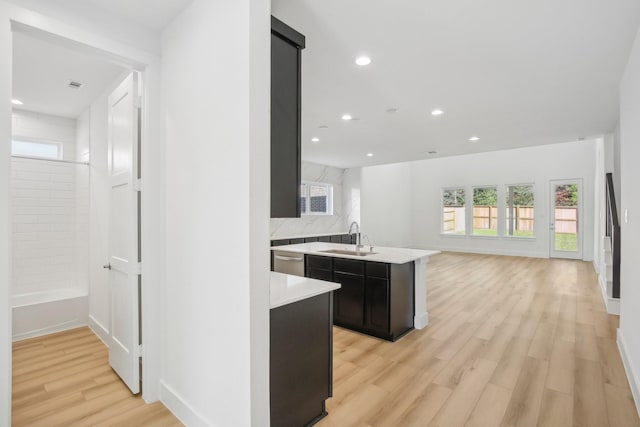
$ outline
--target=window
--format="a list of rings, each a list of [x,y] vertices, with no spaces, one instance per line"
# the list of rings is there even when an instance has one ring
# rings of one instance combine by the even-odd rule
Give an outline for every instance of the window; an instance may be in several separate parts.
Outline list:
[[[465,192],[464,188],[456,188],[454,189],[445,189],[442,193],[442,233],[444,234],[465,235]]]
[[[333,188],[332,184],[311,182],[302,182],[300,189],[301,207],[301,213],[304,215],[333,215]]]
[[[473,189],[473,235],[488,236],[497,236],[498,232],[497,219],[498,214],[497,203],[497,187],[478,187]]]
[[[12,155],[39,158],[59,160],[62,159],[62,148],[61,144],[50,142],[27,141],[21,140],[12,140]]]
[[[506,188],[506,227],[505,236],[524,237],[530,238],[534,237],[534,190],[533,185],[508,185]]]

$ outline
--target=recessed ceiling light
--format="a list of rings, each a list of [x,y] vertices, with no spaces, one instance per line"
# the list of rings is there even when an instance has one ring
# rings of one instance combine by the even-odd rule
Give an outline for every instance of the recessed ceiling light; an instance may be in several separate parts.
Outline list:
[[[366,156],[368,157],[372,157],[375,155],[372,153],[367,153]]]
[[[320,140],[319,138],[315,137],[314,137],[310,140],[313,142],[319,142]]]
[[[470,141],[474,142],[479,140],[480,138],[476,136],[471,136],[473,137],[469,138],[469,142]]]
[[[371,59],[369,57],[365,56],[359,56],[355,61],[356,64],[360,66],[365,66],[370,64],[371,63]]]
[[[431,115],[434,116],[438,116],[444,114],[444,111],[440,109],[435,109],[431,111]]]
[[[385,110],[387,111],[385,112],[392,114],[390,113],[394,113],[398,112],[398,108],[389,108]]]
[[[326,125],[321,125],[317,127],[321,129],[326,129],[330,127]]]
[[[349,114],[344,114],[341,118],[346,121],[352,120],[354,118]]]
[[[12,99],[11,101],[13,105],[23,105],[23,102],[17,99]]]

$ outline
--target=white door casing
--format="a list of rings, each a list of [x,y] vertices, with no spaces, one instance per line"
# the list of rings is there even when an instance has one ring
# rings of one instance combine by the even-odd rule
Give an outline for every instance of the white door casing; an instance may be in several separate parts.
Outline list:
[[[109,283],[111,291],[111,303],[109,347],[109,363],[134,394],[140,392],[140,369],[139,292],[140,279],[139,258],[139,198],[138,173],[139,121],[138,74],[134,71],[109,95],[108,166],[110,186],[109,241]]]
[[[567,180],[549,180],[549,204],[550,208],[549,217],[549,254],[550,258],[582,259],[582,246],[583,238],[582,215],[583,217],[582,202],[583,197],[582,188],[582,179],[571,179]],[[577,188],[577,199],[575,220],[575,243],[571,240],[569,235],[563,232],[561,221],[556,221],[556,192],[559,187],[573,185],[575,184]],[[572,219],[569,219],[565,224]],[[564,234],[564,240],[562,234]]]

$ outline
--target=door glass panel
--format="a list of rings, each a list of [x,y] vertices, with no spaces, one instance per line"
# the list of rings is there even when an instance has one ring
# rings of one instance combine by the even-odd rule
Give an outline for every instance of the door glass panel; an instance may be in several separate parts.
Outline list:
[[[579,204],[578,198],[579,194],[577,184],[555,185],[555,217],[554,240],[554,247],[556,251],[561,251],[578,252],[578,238],[579,216],[578,208]]]

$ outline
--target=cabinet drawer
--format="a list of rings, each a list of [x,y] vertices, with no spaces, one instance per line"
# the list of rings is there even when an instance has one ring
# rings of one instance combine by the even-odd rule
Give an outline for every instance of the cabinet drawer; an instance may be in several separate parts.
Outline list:
[[[307,255],[306,258],[306,264],[308,269],[319,269],[332,270],[332,258],[328,257],[321,256]]]
[[[338,272],[342,272],[361,275],[364,275],[364,261],[352,260],[348,259],[336,258],[334,261],[334,271]]]
[[[376,277],[385,279],[389,278],[389,264],[376,262],[366,262],[366,275],[369,277]]]
[[[317,269],[311,268],[307,268],[306,274],[306,278],[307,277],[320,280],[331,281],[333,280],[333,274],[331,270]]]

